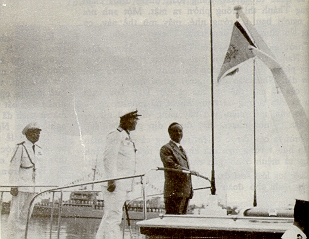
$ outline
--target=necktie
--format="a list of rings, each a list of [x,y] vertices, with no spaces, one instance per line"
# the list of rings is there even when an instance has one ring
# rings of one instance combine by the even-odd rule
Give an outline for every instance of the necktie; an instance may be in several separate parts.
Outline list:
[[[182,153],[185,154],[183,147],[180,145],[179,148]]]
[[[34,154],[35,152],[35,145],[33,145],[32,147]]]
[[[127,132],[130,142],[132,142],[134,149],[135,152],[137,152],[137,150],[135,146],[135,144],[132,140],[130,136],[130,134],[128,130]]]

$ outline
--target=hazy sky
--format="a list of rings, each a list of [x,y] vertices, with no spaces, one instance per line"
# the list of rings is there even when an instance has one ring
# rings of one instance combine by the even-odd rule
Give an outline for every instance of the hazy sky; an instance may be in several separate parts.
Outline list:
[[[159,148],[168,141],[167,126],[174,121],[181,123],[184,128],[183,145],[189,155],[191,168],[210,178],[211,164],[210,54],[208,1],[183,0],[179,1],[79,1],[75,0],[42,2],[38,0],[26,1],[10,0],[2,4],[0,12],[1,38],[1,112],[1,182],[7,185],[7,168],[16,143],[23,140],[21,133],[24,126],[34,120],[42,126],[40,144],[44,151],[44,182],[56,185],[63,185],[82,178],[90,174],[96,162],[102,160],[106,134],[118,125],[118,112],[124,107],[135,106],[142,115],[136,130],[132,135],[135,139],[138,151],[137,157],[139,173],[162,165],[159,155]],[[307,3],[298,0],[277,2],[272,0],[257,1],[255,16],[252,10],[252,1],[222,1],[213,2],[213,20],[215,140],[215,162],[217,193],[221,199],[231,205],[252,205],[253,195],[253,149],[252,60],[243,64],[235,76],[225,78],[218,84],[216,79],[228,47],[235,18],[233,7],[241,3],[249,19],[255,19],[257,29],[284,69],[296,90],[303,106],[308,110],[308,20]],[[294,198],[308,196],[308,160],[292,118],[281,93],[276,87],[270,72],[262,62],[256,60],[257,193],[259,206],[271,205],[282,206],[293,203]],[[150,182],[157,187],[163,189],[163,172],[151,172]],[[209,186],[204,180],[193,178],[194,187]],[[193,200],[204,202],[207,192],[197,193]],[[147,25],[148,21],[156,21],[156,25]],[[175,15],[176,9],[181,10],[181,14]]]

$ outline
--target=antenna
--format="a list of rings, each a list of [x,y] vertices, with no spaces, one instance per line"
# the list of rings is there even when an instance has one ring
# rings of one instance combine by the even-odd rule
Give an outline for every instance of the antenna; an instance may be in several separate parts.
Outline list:
[[[213,40],[212,21],[212,0],[208,0],[210,1],[210,34],[211,52],[211,113],[212,131],[212,162],[211,181],[211,194],[214,195],[216,194],[215,178],[214,159],[214,97],[213,70]]]
[[[254,140],[253,144],[254,148],[254,188],[253,203],[253,207],[256,207],[257,205],[257,190],[256,186],[257,186],[256,181],[257,177],[256,172],[256,62],[254,58],[253,61],[253,93],[252,91],[253,99],[253,134]],[[255,0],[253,0],[253,25],[255,25]]]

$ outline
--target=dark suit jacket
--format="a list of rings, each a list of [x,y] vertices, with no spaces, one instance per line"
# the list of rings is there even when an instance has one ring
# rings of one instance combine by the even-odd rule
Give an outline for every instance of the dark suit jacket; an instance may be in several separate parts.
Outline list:
[[[193,194],[191,179],[191,175],[189,174],[182,173],[170,171],[164,171],[165,178],[164,191],[164,197],[169,197],[173,196],[178,197],[192,198]],[[185,153],[182,153],[178,147],[174,142],[170,141],[170,142],[163,146],[160,151],[161,162],[162,161],[165,168],[181,169],[188,170],[189,168],[188,158]]]

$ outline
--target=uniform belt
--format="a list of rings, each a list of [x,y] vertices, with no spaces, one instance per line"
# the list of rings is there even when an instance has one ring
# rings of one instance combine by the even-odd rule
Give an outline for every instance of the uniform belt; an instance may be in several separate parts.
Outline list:
[[[27,169],[34,168],[34,166],[32,166],[26,167],[21,165],[20,168]]]

